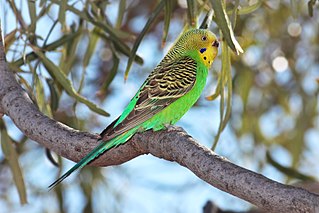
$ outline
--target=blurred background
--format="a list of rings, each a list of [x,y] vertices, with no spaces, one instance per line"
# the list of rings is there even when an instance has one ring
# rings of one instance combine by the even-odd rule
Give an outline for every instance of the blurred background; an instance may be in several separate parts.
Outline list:
[[[219,83],[225,67],[222,50],[212,67],[205,90],[199,102],[176,124],[182,127],[200,143],[210,148],[218,140],[215,151],[238,165],[257,172],[282,183],[306,186],[313,190],[319,186],[316,182],[319,176],[319,120],[318,113],[319,51],[319,1],[275,0],[228,0],[223,1],[237,39],[245,52],[239,55],[230,52],[231,65],[223,83]],[[19,81],[43,113],[74,128],[93,133],[99,133],[118,116],[150,72],[159,62],[182,31],[190,25],[200,24],[211,7],[211,1],[201,0],[144,1],[140,0],[116,0],[64,1],[52,0],[30,1],[16,0],[9,1],[1,0],[0,18],[6,45],[7,60],[12,71],[16,73]],[[25,137],[5,115],[1,118],[0,183],[0,212],[202,212],[207,201],[211,201],[221,209],[235,211],[247,211],[254,207],[248,203],[212,187],[178,164],[159,159],[149,155],[136,158],[122,165],[105,168],[86,167],[78,173],[71,176],[58,187],[50,192],[46,187],[75,163],[51,154],[62,166],[56,168],[49,160],[43,147]],[[220,37],[221,33],[214,20],[209,29]],[[131,70],[125,82],[125,70]],[[6,155],[8,148],[14,154]],[[69,79],[63,82],[60,78]]]

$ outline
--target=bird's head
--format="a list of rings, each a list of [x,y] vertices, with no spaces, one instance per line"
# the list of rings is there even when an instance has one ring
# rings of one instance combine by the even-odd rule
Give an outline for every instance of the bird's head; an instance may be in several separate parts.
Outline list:
[[[218,49],[219,43],[217,38],[215,34],[214,35],[211,31],[204,29],[193,29],[184,33],[175,44],[176,49],[182,50],[180,53],[183,55],[188,55],[192,57],[196,60],[198,60],[203,63],[206,67],[210,68],[211,65],[215,58],[218,53]]]

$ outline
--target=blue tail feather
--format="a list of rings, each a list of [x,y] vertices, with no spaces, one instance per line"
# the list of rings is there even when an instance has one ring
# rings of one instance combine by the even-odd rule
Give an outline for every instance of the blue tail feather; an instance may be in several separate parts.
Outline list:
[[[82,159],[75,165],[69,170],[54,182],[48,187],[49,189],[50,190],[56,186],[60,183],[71,174],[75,171],[82,168],[86,165],[105,152],[110,149],[124,143],[130,139],[134,134],[137,131],[138,127],[136,127],[108,141],[101,141],[101,143],[97,146]]]
[[[110,141],[103,141],[96,147],[87,155],[82,159],[75,165],[59,178],[48,187],[49,189],[50,190],[56,186],[60,183],[71,174],[75,171],[82,168],[100,155],[104,152],[115,146],[115,143],[109,143],[113,141],[112,140]]]

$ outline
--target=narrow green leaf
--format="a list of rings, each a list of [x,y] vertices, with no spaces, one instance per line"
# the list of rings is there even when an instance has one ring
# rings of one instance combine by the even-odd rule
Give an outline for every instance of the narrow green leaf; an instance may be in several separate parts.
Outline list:
[[[316,0],[309,0],[308,3],[308,12],[310,17],[313,17],[313,8],[316,2]]]
[[[39,6],[42,7],[44,7],[46,2],[48,1],[46,0],[40,0]]]
[[[58,22],[58,20],[55,20],[50,29],[43,43],[43,47],[42,45],[43,49],[47,44],[47,42],[54,29]]]
[[[214,142],[212,148],[213,152],[214,151],[216,147],[220,137],[222,130],[222,125],[224,118],[224,109],[225,111],[224,107],[225,103],[224,88],[224,85],[221,85],[220,96],[220,108],[219,106],[220,114],[220,121],[218,131],[215,137]],[[224,75],[225,74],[221,73],[221,81],[219,82],[223,82],[224,80]]]
[[[65,23],[65,17],[67,4],[67,0],[61,0],[60,3],[59,12],[58,19],[59,21],[63,27],[64,29]]]
[[[49,87],[50,93],[50,107],[52,111],[56,111],[58,109],[59,103],[60,92],[58,90],[53,80],[49,78],[47,78],[46,81]]]
[[[56,49],[61,46],[67,42],[71,41],[81,34],[82,33],[78,31],[78,32],[71,33],[67,35],[65,35],[53,42],[47,45],[46,45],[42,48],[44,53],[46,51],[51,51]],[[25,57],[22,57],[11,63],[10,63],[12,67],[18,67],[22,66],[26,62],[30,62],[38,58],[37,54],[33,53],[35,52],[30,52],[32,53],[28,53]]]
[[[106,18],[104,14],[99,12],[101,10],[100,6],[100,4],[98,8],[95,4],[92,4],[96,6],[93,8],[96,8],[95,12],[91,10],[91,14],[88,10],[84,10],[84,14],[85,13],[88,20],[90,22],[94,25],[100,28],[104,31],[108,33],[111,36],[109,37],[114,37],[114,38],[119,40],[122,39],[128,39],[130,40],[135,39],[135,36],[130,33],[123,31],[119,28],[119,29],[112,26],[111,22]]]
[[[267,161],[279,171],[287,175],[287,176],[291,177],[304,181],[316,181],[316,178],[314,177],[305,175],[295,169],[290,167],[286,167],[282,165],[273,159],[269,151],[267,151],[266,154]]]
[[[263,2],[262,0],[258,0],[255,4],[240,8],[239,10],[238,8],[238,15],[244,15],[249,14],[253,12],[258,9],[259,9]]]
[[[254,74],[251,73],[249,69],[249,71],[243,69],[241,73],[241,75],[238,75],[237,82],[239,82],[240,87],[238,93],[243,101],[244,109],[247,107],[249,94],[251,89],[252,89],[254,80]]]
[[[13,13],[16,18],[16,19],[21,27],[22,32],[23,31],[27,30],[27,25],[25,21],[23,15],[22,17],[21,11],[17,8],[16,3],[15,1],[7,1],[9,4],[10,8],[11,8]]]
[[[50,60],[39,50],[34,47],[32,47],[34,52],[36,53],[52,77],[53,77],[57,80],[69,95],[73,97],[78,101],[85,104],[87,106],[93,111],[101,115],[105,116],[109,116],[109,113],[100,108],[95,104],[91,102],[84,97],[77,93],[73,86],[72,82],[68,79],[64,72],[58,67]]]
[[[36,9],[35,2],[37,1],[33,1],[29,0],[30,1],[26,1],[28,2],[28,6],[29,12],[31,23],[28,29],[29,33],[30,33],[29,38],[32,44],[33,43],[35,42],[35,35],[37,19],[36,14]]]
[[[156,19],[159,15],[162,10],[163,10],[165,3],[166,0],[162,0],[157,6],[153,12],[150,16],[142,31],[139,35],[134,44],[128,61],[125,73],[124,79],[126,80],[128,76],[130,69],[134,60],[135,59],[137,50],[140,44],[146,33],[155,21]]]
[[[220,94],[221,92],[221,86],[222,88],[221,79],[221,73],[220,76],[219,75],[217,86],[213,94],[204,98],[206,98],[206,100],[211,101],[215,100]]]
[[[0,131],[1,137],[1,146],[3,153],[5,157],[8,161],[9,166],[11,170],[14,182],[17,188],[21,204],[26,204],[27,202],[27,197],[25,185],[23,176],[20,165],[18,159],[18,154],[15,149],[12,141],[7,133],[5,126],[2,120],[0,120],[0,125],[1,133]]]
[[[27,93],[32,96],[33,95],[33,91],[31,86],[27,80],[20,75],[19,74],[17,75],[19,83],[25,87],[23,88],[26,88]]]
[[[33,74],[33,88],[35,85],[35,96],[36,102],[38,107],[41,112],[44,112],[44,108],[45,100],[43,86],[41,81],[38,77],[37,73],[36,73],[30,69],[31,67],[30,65],[29,67],[30,70]]]
[[[45,97],[43,85],[41,79],[40,80],[37,74],[34,75],[35,79],[35,83],[36,95],[35,93],[36,100],[39,110],[45,114],[50,117],[52,117],[52,114],[50,106],[45,99]]]
[[[51,149],[46,148],[45,151],[46,156],[49,161],[56,167],[59,168],[59,165],[57,161],[53,156],[50,150]]]
[[[117,20],[115,26],[115,28],[120,29],[120,28],[122,24],[123,18],[125,13],[126,5],[126,0],[120,0],[119,7],[118,15]]]
[[[18,32],[17,28],[13,30],[10,33],[6,34],[4,38],[4,44],[6,54],[9,48],[14,42],[16,39],[16,35],[15,37],[17,30]]]
[[[119,38],[127,38],[128,34],[117,29],[104,22],[98,21],[91,17],[89,13],[86,12],[88,11],[81,11],[72,6],[68,5],[66,5],[66,10],[70,11],[81,18],[82,19],[91,23],[96,26],[101,28],[102,29],[110,35],[110,37],[112,37],[120,42]],[[59,5],[62,3],[58,0],[51,0],[51,2],[55,4]]]
[[[208,11],[202,22],[202,23],[199,28],[202,29],[208,29],[210,27],[212,19],[213,14],[213,10],[212,9]]]
[[[164,14],[164,26],[162,38],[162,47],[166,46],[165,45],[168,34],[170,24],[171,20],[172,9],[172,5],[173,1],[169,0],[167,0],[165,1]]]
[[[297,4],[296,0],[290,0],[291,10],[293,18],[295,18],[296,20],[298,13],[297,15],[298,12],[297,11],[298,7],[297,9]]]
[[[232,29],[234,30],[236,26],[237,17],[239,4],[239,0],[235,0],[235,4],[231,15],[231,23],[233,28]]]
[[[95,51],[97,43],[98,43],[100,37],[99,37],[97,33],[94,32],[99,32],[100,30],[99,28],[95,28],[90,32],[89,37],[89,42],[87,48],[86,46],[86,51],[83,60],[83,64],[84,70],[87,67]]]
[[[130,48],[122,42],[117,42],[116,40],[112,40],[112,38],[108,36],[101,32],[94,32],[96,33],[106,42],[107,42],[111,41],[117,51],[129,57],[131,53]],[[144,63],[143,58],[136,54],[136,56],[134,60],[137,63],[141,65]]]
[[[216,22],[218,26],[222,32],[225,39],[227,43],[232,50],[236,52],[236,54],[242,53],[244,52],[240,45],[236,39],[227,14],[224,7],[222,1],[224,0],[211,0],[213,9],[214,9]]]
[[[79,32],[80,35],[72,40],[70,40],[66,43],[63,45],[65,45],[63,49],[62,50],[62,55],[61,57],[59,66],[63,72],[67,75],[71,72],[72,68],[74,65],[76,61],[77,54],[76,53],[77,48],[80,42],[83,30],[82,30],[81,26],[78,26],[78,29],[72,29],[75,31]]]
[[[212,149],[213,150],[215,149],[219,140],[220,136],[222,132],[226,126],[230,117],[231,112],[232,94],[232,86],[231,65],[231,59],[229,50],[228,46],[224,40],[222,43],[222,65],[221,78],[219,81],[220,85],[221,83],[220,90],[220,94],[221,98],[220,103],[220,122],[217,134],[215,137]],[[226,85],[227,83],[227,95],[226,112],[224,116],[225,104],[224,88]]]
[[[122,38],[127,40],[128,36],[132,37],[129,34],[119,30],[103,22],[99,21],[97,21],[93,18],[87,13],[79,10],[67,4],[66,8],[67,10],[72,12],[78,16],[82,19],[91,23],[97,27],[101,28],[104,31],[108,34],[110,39],[107,40],[112,40],[112,41],[116,47],[119,47],[119,51],[124,54],[126,55],[130,55],[130,49],[124,42],[120,40]],[[133,60],[137,61],[139,64],[143,64],[143,58],[139,57]],[[52,3],[60,5],[60,1],[56,0],[51,0]]]
[[[103,84],[100,89],[99,93],[101,94],[99,95],[104,95],[109,87],[109,86],[113,80],[118,70],[119,62],[120,62],[119,58],[116,54],[114,50],[113,55],[113,65],[112,69],[111,69],[107,79]]]
[[[40,10],[37,15],[37,20],[38,20],[49,13],[47,12],[51,10],[50,9],[53,4],[50,2],[49,2],[43,6],[42,7],[41,3],[40,1],[39,6]],[[39,2],[38,0],[37,2]]]
[[[222,131],[224,130],[229,120],[231,115],[232,105],[232,78],[230,64],[230,55],[228,52],[229,56],[228,61],[229,68],[227,74],[227,96],[226,111],[225,116],[222,123]]]
[[[197,19],[197,7],[196,0],[187,0],[188,14],[189,21],[190,27],[191,25],[194,29],[196,27]]]

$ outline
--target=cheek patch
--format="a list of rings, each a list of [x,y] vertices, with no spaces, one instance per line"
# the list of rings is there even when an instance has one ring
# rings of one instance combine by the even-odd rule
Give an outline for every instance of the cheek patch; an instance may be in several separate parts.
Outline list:
[[[200,51],[200,53],[204,53],[207,49],[205,48],[201,48]]]

